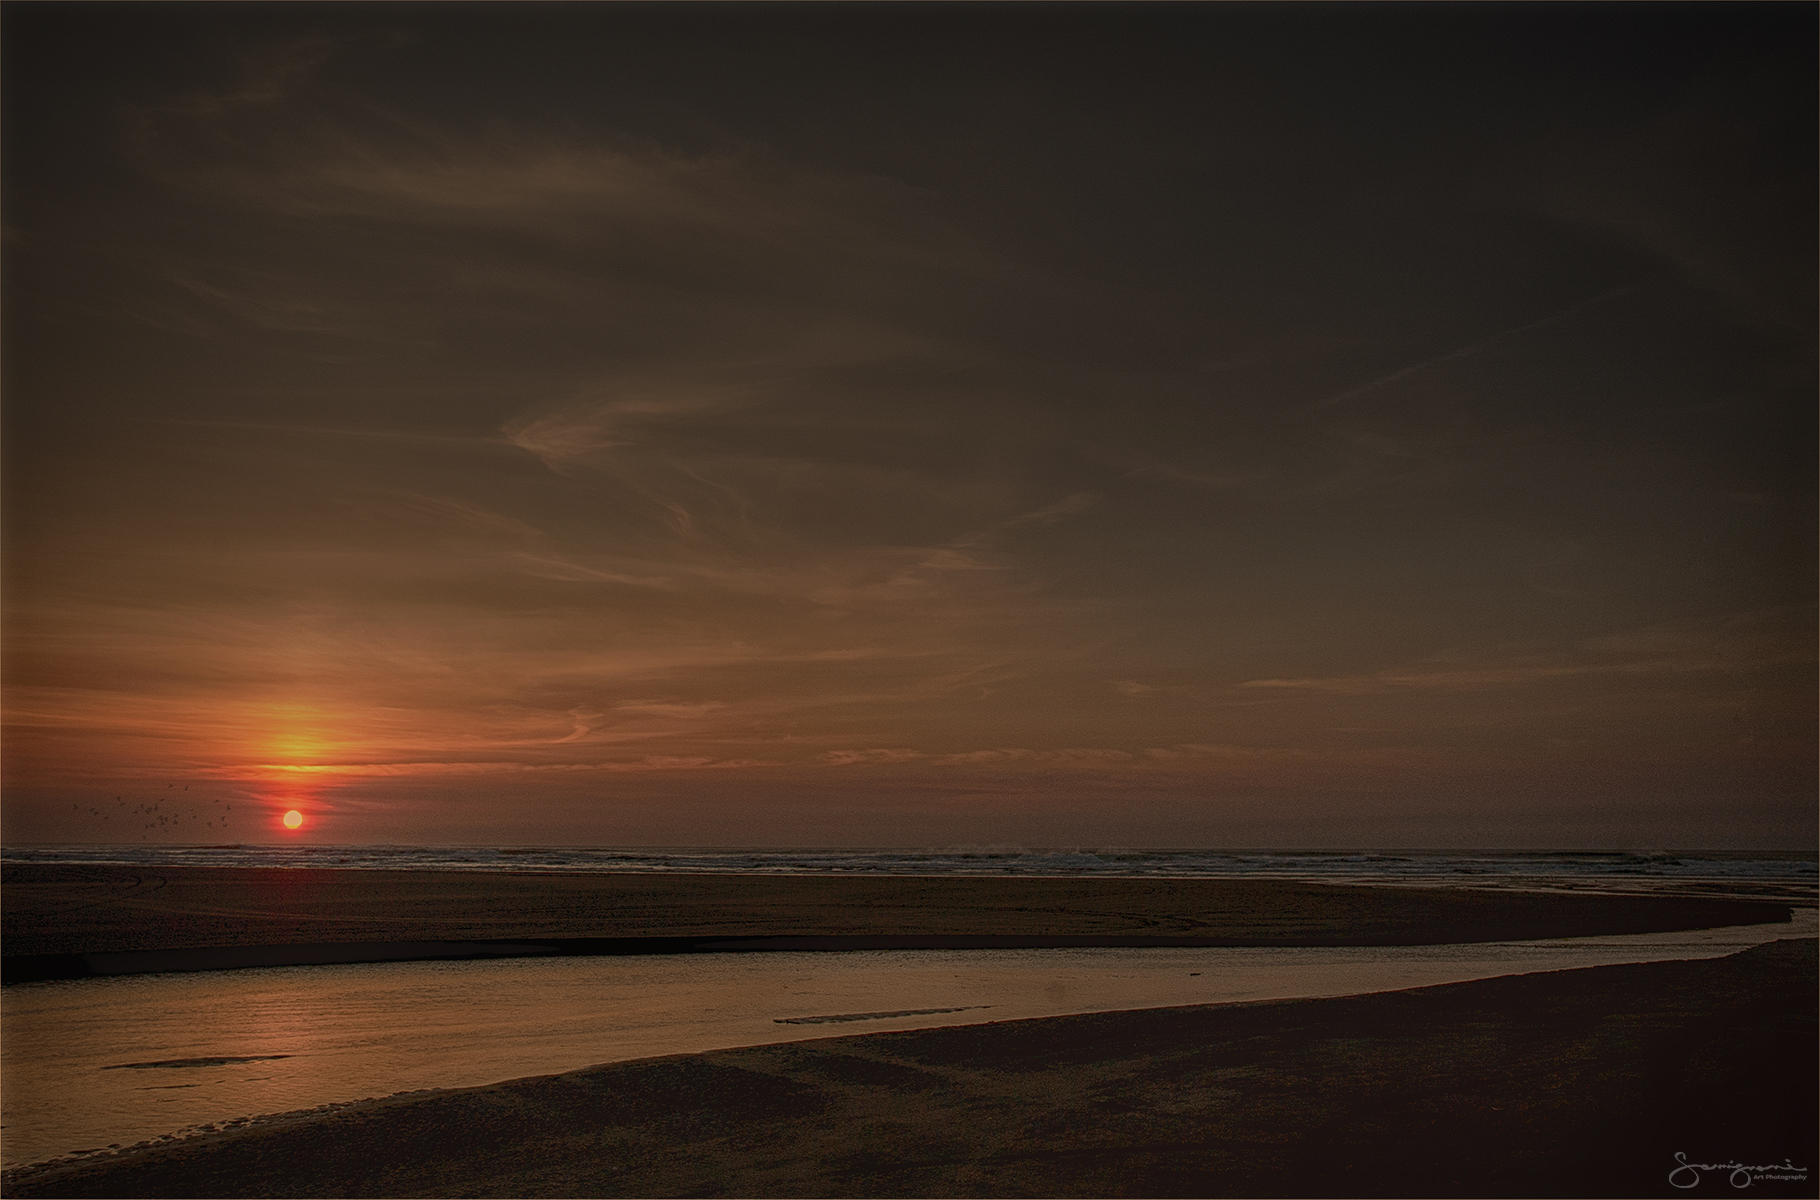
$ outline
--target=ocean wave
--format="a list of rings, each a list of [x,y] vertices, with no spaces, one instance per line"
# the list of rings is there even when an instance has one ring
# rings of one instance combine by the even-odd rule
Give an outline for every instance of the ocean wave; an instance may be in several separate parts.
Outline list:
[[[0,863],[109,863],[149,868],[191,865],[398,870],[489,870],[575,872],[915,876],[1110,876],[1176,878],[1282,878],[1360,881],[1465,881],[1579,878],[1813,880],[1818,876],[1815,859],[1767,854],[1605,850],[1545,852],[1511,851],[1274,851],[1087,849],[1051,850],[992,850],[656,849],[615,847],[539,847],[277,846],[216,844],[188,846],[13,846],[0,851]]]

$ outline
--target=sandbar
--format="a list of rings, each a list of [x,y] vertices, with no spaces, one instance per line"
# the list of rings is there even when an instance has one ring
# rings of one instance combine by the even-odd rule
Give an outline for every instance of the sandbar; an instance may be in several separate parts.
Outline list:
[[[495,872],[11,864],[0,875],[0,947],[6,982],[140,972],[433,958],[746,950],[993,949],[1081,946],[1356,946],[1442,944],[1653,932],[1786,921],[1788,905],[1772,901],[1342,885],[1259,879],[876,877]]]
[[[1342,998],[1140,1010],[834,1038],[621,1063],[477,1088],[405,1095],[283,1117],[95,1159],[18,1169],[2,1179],[10,1196],[1633,1196],[1739,1194],[1725,1171],[1683,1169],[1682,1163],[1787,1167],[1801,1179],[1756,1175],[1747,1194],[1813,1196],[1816,1160],[1816,965],[1813,939],[1778,941],[1724,958],[1586,968]]]

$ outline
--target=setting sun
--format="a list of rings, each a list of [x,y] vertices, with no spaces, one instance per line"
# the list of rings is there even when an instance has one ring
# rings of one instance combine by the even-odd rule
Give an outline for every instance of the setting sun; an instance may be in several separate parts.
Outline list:
[[[287,811],[283,816],[282,821],[285,827],[292,830],[298,829],[303,824],[303,815],[297,810],[293,809]]]

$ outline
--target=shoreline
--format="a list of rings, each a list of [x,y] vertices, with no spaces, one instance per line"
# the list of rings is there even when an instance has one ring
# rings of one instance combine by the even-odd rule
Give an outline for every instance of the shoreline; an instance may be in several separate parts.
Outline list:
[[[85,1149],[140,1143],[218,1126],[251,1113],[292,1112],[407,1091],[459,1088],[616,1062],[770,1044],[845,1032],[877,1032],[1142,1009],[1346,996],[1592,966],[1719,957],[1781,938],[1811,938],[1816,931],[1813,909],[1784,924],[1524,943],[1399,947],[1117,949],[737,954],[380,964],[223,972],[216,978],[171,974],[7,990],[6,1035],[26,1039],[7,1046],[8,1110],[0,1166],[14,1167]],[[458,1056],[418,1037],[418,1029],[458,1028],[476,1031]],[[237,1101],[230,1093],[255,1073],[263,1081]],[[39,1066],[28,1046],[63,1049]],[[208,1068],[139,1073],[119,1067]],[[240,1066],[268,1056],[291,1062]],[[145,1008],[125,1019],[121,1002]],[[547,1023],[566,1032],[539,1034]]]
[[[7,1195],[824,1195],[1665,1195],[1676,1151],[1695,1161],[1783,1162],[1807,1168],[1806,1182],[1757,1180],[1753,1194],[1813,1195],[1815,1127],[1815,941],[1776,941],[1721,958],[1581,968],[1341,997],[1131,1010],[834,1037],[619,1063],[468,1088],[404,1094],[253,1120],[233,1129],[7,1170]]]
[[[1054,948],[1084,946],[1389,946],[1511,941],[1776,923],[1789,919],[1790,902],[1247,879],[821,876],[472,871],[395,871],[325,868],[123,867],[95,864],[11,864],[0,875],[0,974],[7,983],[157,971],[445,958],[789,950]]]
[[[889,951],[986,951],[1089,948],[1158,949],[1304,948],[1254,940],[1108,934],[1079,936],[951,935],[823,935],[777,936],[520,939],[455,942],[348,942],[6,957],[4,964],[5,985],[130,975],[309,966],[528,958],[659,956],[694,954]],[[1406,948],[1411,945],[1499,945],[1495,942],[1425,943],[1352,941],[1344,944],[1350,948]],[[1648,932],[1695,932],[1739,926],[1719,925]],[[1611,933],[1591,936],[1631,936]]]

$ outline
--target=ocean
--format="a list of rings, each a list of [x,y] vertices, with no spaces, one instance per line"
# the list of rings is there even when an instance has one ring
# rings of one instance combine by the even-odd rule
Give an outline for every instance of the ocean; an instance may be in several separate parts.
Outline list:
[[[1348,851],[960,848],[920,849],[791,849],[641,848],[247,844],[198,845],[9,846],[0,851],[0,863],[107,863],[133,866],[324,867],[363,870],[772,874],[793,875],[1265,878],[1361,883],[1575,886],[1658,883],[1780,884],[1810,891],[1820,877],[1813,854],[1740,851],[1485,851],[1382,850]]]

